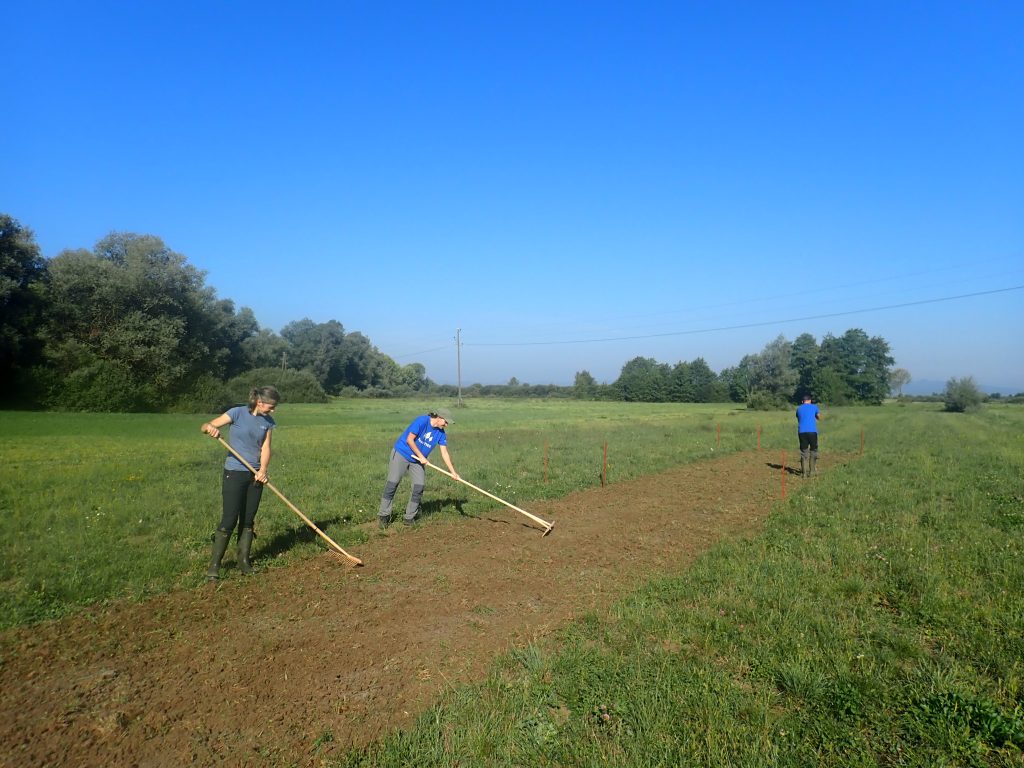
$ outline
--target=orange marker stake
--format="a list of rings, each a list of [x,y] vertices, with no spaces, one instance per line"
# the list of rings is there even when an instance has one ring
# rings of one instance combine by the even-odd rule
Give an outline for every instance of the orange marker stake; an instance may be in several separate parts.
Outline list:
[[[783,450],[781,460],[781,498],[784,500],[786,497],[786,490],[785,483],[786,475],[785,452]]]

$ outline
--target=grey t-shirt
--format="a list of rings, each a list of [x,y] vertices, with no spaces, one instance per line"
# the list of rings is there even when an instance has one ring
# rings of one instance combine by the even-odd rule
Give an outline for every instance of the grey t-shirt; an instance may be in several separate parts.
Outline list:
[[[231,425],[228,443],[251,464],[254,469],[260,469],[260,459],[261,449],[268,433],[277,425],[269,415],[263,416],[253,415],[246,406],[237,406],[228,410],[227,414],[231,420]],[[224,468],[231,471],[248,470],[235,456],[229,453],[225,461]]]

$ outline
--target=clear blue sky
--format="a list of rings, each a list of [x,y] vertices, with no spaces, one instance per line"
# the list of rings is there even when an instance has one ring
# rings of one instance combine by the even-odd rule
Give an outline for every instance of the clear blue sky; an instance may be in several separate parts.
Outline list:
[[[295,319],[337,320],[401,363],[422,362],[435,382],[456,382],[455,329],[462,330],[462,383],[570,383],[579,369],[610,382],[637,355],[672,364],[702,356],[716,372],[780,336],[841,334],[854,326],[889,340],[896,362],[918,380],[973,375],[980,384],[1024,388],[1024,2],[523,2],[54,2],[39,0],[6,8],[0,66],[7,86],[0,129],[0,208],[33,229],[45,256],[92,245],[111,230],[155,234],[207,274],[207,284],[276,332]]]

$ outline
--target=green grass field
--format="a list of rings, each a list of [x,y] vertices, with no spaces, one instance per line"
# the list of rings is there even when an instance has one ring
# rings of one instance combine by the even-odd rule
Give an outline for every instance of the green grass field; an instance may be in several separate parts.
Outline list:
[[[677,766],[681,765],[806,766],[1021,766],[1024,746],[1024,567],[1024,408],[999,405],[965,416],[916,405],[825,410],[821,450],[858,454],[864,433],[864,456],[809,483],[793,483],[758,537],[715,547],[682,578],[655,579],[608,612],[576,621],[545,645],[526,647],[498,660],[486,682],[453,690],[414,727],[327,765],[366,766]],[[12,627],[66,614],[85,605],[195,586],[202,581],[211,532],[219,516],[220,446],[197,431],[206,416],[0,413],[1,626]],[[612,483],[722,452],[754,449],[760,427],[762,448],[797,458],[792,413],[750,413],[725,406],[642,405],[556,401],[470,401],[450,431],[452,455],[465,478],[517,504],[599,484],[604,444],[608,443],[608,481]],[[391,442],[424,405],[407,401],[341,401],[322,406],[282,406],[271,481],[342,545],[356,551],[375,513]],[[282,566],[320,550],[315,536],[271,494],[266,494],[258,521],[261,545]],[[445,479],[430,479],[424,501],[436,515],[453,514]]]
[[[209,415],[169,415],[0,412],[4,440],[0,450],[0,629],[58,617],[85,605],[196,586],[203,578],[211,534],[220,516],[220,469],[225,451],[197,428]],[[721,452],[755,448],[760,425],[763,447],[793,448],[791,413],[751,414],[725,405],[699,406],[590,403],[570,401],[477,400],[458,410],[456,424],[449,429],[450,449],[458,470],[467,480],[514,504],[560,496],[601,482],[605,442],[608,446],[607,482],[615,482]],[[391,446],[404,427],[429,405],[411,401],[339,400],[327,405],[283,405],[276,416],[271,482],[343,548],[357,550],[375,516]],[[271,493],[266,492],[257,521],[256,556],[283,565],[319,551],[321,541]],[[829,441],[854,451],[859,445],[860,414],[848,411],[832,415]],[[435,514],[454,514],[451,481],[436,473],[429,478],[423,508]],[[494,504],[481,495],[472,494],[463,509],[471,514]]]

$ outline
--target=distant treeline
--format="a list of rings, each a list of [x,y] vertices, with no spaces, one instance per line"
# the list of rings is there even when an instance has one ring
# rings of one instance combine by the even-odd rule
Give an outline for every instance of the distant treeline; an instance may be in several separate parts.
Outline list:
[[[399,365],[359,332],[347,332],[336,319],[320,324],[304,318],[285,325],[279,334],[260,326],[251,310],[218,297],[199,271],[155,236],[113,232],[90,249],[65,250],[49,260],[42,257],[32,231],[7,214],[0,214],[0,373],[6,386],[5,407],[106,411],[213,411],[243,400],[253,384],[275,383],[289,402],[325,401],[328,396],[388,397],[427,394],[441,397],[458,395],[457,387],[432,383],[421,363]],[[760,408],[782,407],[806,392],[827,403],[881,403],[892,387],[892,361],[886,341],[853,328],[839,337],[828,335],[819,343],[808,333],[791,342],[780,336],[759,352],[716,374],[702,358],[670,365],[640,356],[626,363],[615,383],[599,384],[586,370],[577,372],[573,386],[521,384],[514,379],[503,385],[472,384],[461,392],[468,396],[568,397],[641,402],[737,402]]]

